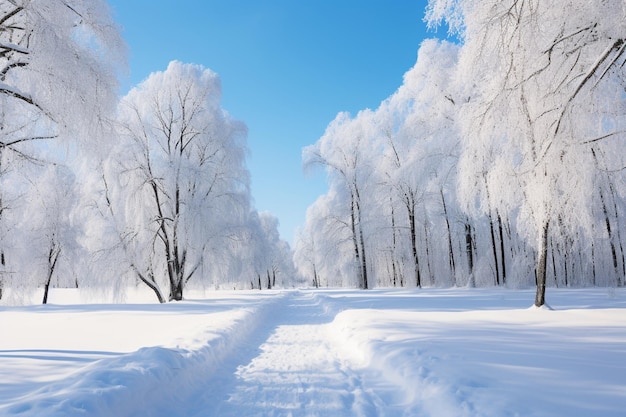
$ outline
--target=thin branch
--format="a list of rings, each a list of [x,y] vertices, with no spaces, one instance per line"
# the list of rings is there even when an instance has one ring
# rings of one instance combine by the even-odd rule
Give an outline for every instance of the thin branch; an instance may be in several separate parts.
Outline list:
[[[617,58],[623,53],[624,49],[623,47],[624,43],[624,39],[619,39],[609,46],[599,58],[598,60],[590,69],[566,102],[556,124],[554,135],[556,136],[559,132],[563,118],[570,105],[580,92],[585,85],[589,82],[613,51],[613,50],[618,49],[618,55],[607,67],[607,71],[614,64]],[[606,74],[605,70],[602,75]]]

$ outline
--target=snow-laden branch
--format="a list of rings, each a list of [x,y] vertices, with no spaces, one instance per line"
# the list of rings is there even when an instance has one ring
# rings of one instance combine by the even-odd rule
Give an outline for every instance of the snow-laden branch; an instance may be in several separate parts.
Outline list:
[[[0,83],[0,93],[8,95],[18,99],[37,108],[47,117],[52,121],[55,121],[54,117],[37,103],[34,100],[31,96],[27,94],[22,92],[18,89],[5,83]]]
[[[602,65],[609,57],[614,50],[617,50],[617,54],[610,62],[600,76],[598,82],[603,78],[616,61],[623,53],[625,44],[624,39],[618,39],[606,48],[604,52],[600,55],[598,59],[591,67],[574,91],[565,102],[560,115],[557,121],[554,133],[555,137],[559,133],[562,120],[570,105],[589,81],[593,78]]]
[[[23,54],[27,55],[31,52],[26,48],[19,45],[13,43],[5,42],[0,41],[0,49],[3,49],[8,51],[12,51]]]

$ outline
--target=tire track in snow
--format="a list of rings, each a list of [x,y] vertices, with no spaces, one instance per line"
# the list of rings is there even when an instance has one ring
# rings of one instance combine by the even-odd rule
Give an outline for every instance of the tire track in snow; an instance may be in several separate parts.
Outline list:
[[[207,383],[195,406],[195,413],[185,415],[206,416],[317,416],[321,415],[344,416],[379,416],[384,414],[382,401],[376,394],[363,387],[361,376],[351,368],[332,345],[328,324],[335,316],[329,312],[329,301],[318,294],[299,292],[293,292],[266,311],[256,332],[239,345],[216,373],[218,377]]]

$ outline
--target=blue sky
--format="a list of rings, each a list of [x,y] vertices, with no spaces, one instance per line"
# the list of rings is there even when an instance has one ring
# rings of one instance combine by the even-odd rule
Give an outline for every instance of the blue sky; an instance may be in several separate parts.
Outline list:
[[[296,228],[304,223],[306,208],[327,190],[324,172],[305,175],[302,170],[301,153],[303,147],[315,143],[339,111],[347,111],[353,114],[364,108],[374,108],[401,85],[403,74],[414,65],[421,40],[437,35],[428,33],[422,20],[427,0],[113,0],[108,0],[115,18],[120,24],[129,49],[129,78],[124,82],[123,93],[155,71],[165,70],[171,60],[200,64],[218,73],[222,81],[223,95],[222,107],[234,117],[245,122],[249,128],[248,143],[250,152],[247,161],[255,207],[260,211],[269,211],[280,219],[280,236],[292,243]]]

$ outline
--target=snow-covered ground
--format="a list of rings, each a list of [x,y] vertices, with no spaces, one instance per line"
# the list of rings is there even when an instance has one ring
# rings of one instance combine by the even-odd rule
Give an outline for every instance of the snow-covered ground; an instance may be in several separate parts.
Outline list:
[[[0,416],[432,416],[437,417],[502,416],[624,417],[626,408],[626,289],[548,290],[547,299],[554,310],[531,308],[534,292],[498,289],[394,290],[315,290],[210,293],[207,298],[169,304],[65,304],[68,295],[58,292],[52,294],[52,306],[0,307]]]

